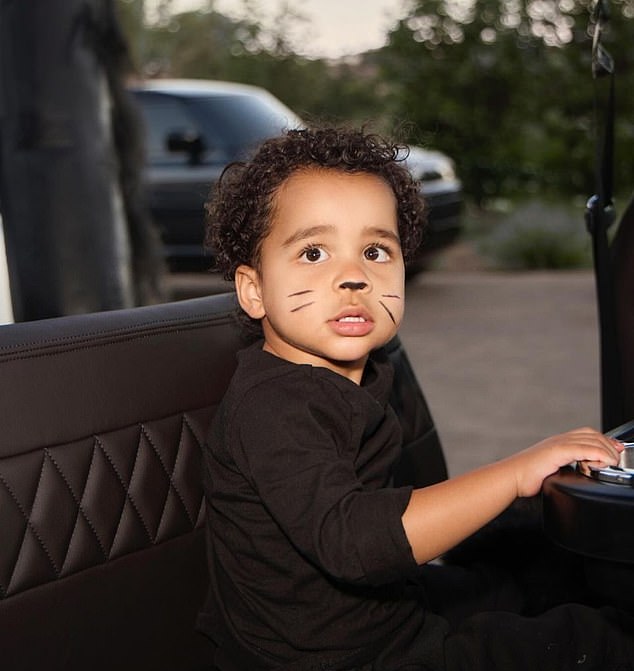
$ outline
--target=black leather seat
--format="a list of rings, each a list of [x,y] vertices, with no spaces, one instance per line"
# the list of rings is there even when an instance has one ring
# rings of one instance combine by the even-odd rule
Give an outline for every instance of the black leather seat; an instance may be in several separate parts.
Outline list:
[[[212,645],[194,630],[194,622],[207,585],[200,472],[201,449],[209,422],[233,372],[236,352],[243,345],[233,319],[234,296],[223,295],[155,306],[0,326],[0,666],[4,671],[129,669],[153,671],[209,669],[213,655]],[[398,371],[393,400],[403,424],[407,444],[397,477],[399,481],[415,480],[421,485],[447,477],[441,448],[423,396],[399,341],[391,343],[391,356]]]

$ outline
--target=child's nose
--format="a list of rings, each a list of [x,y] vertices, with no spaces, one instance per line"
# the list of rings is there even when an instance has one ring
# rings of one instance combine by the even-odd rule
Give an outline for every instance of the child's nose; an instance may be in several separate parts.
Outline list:
[[[340,288],[345,289],[349,289],[355,291],[359,291],[365,289],[368,285],[368,283],[364,281],[345,281],[340,284]]]
[[[365,293],[372,289],[372,279],[368,274],[363,266],[363,262],[356,258],[342,259],[333,278],[333,286],[339,291],[346,289],[349,291],[357,291]]]
[[[371,288],[371,281],[361,265],[355,262],[343,264],[339,271],[335,280],[335,285],[340,290],[347,290],[353,292],[368,292]]]

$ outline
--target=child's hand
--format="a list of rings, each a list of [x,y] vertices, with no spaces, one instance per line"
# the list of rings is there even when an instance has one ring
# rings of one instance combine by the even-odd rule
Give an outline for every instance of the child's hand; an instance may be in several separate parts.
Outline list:
[[[532,496],[540,491],[543,480],[561,467],[575,461],[586,461],[593,466],[604,467],[618,464],[620,452],[625,448],[623,444],[591,428],[581,428],[563,434],[554,436],[544,440],[510,458],[515,461],[515,470],[517,486],[517,495],[521,497]]]
[[[403,526],[417,562],[421,564],[441,555],[472,534],[503,511],[517,497],[535,496],[540,490],[544,479],[561,467],[575,461],[584,461],[604,467],[617,464],[624,445],[590,428],[583,428],[549,438],[517,454],[450,479],[414,491],[402,518]]]

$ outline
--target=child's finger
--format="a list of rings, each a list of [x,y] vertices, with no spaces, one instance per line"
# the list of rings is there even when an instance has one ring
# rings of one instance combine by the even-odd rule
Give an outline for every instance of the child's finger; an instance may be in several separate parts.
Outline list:
[[[603,469],[615,465],[614,463],[610,463],[605,461],[595,460],[584,460],[583,462],[587,467],[597,469]]]
[[[579,450],[577,460],[589,462],[589,463],[600,462],[606,465],[615,465],[619,463],[621,450],[609,440],[602,439],[598,441],[594,440],[580,440],[575,443],[575,451]]]
[[[625,443],[616,439],[612,438],[608,439],[611,441],[612,445],[616,448],[619,453],[625,450]]]

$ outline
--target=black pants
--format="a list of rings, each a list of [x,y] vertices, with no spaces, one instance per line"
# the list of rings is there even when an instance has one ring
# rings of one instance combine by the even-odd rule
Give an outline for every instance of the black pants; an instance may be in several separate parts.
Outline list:
[[[447,565],[422,567],[421,582],[427,598],[427,606],[446,621],[448,632],[444,640],[445,671],[623,671],[634,669],[634,619],[631,614],[615,609],[616,603],[591,590],[585,577],[585,560],[554,546],[543,534],[541,527],[541,500],[536,498],[517,502],[494,522],[450,553]]]
[[[566,604],[550,610],[540,615],[528,617],[505,611],[483,612],[468,617],[452,628],[441,616],[430,614],[425,631],[413,640],[395,640],[375,661],[353,671],[634,671],[634,620],[611,607],[598,609],[578,604]]]
[[[538,616],[526,617],[511,613],[499,612],[481,613],[466,619],[445,637],[445,671],[631,671],[634,667],[634,623],[630,617],[610,608],[597,609],[581,605],[569,604],[557,607]]]

